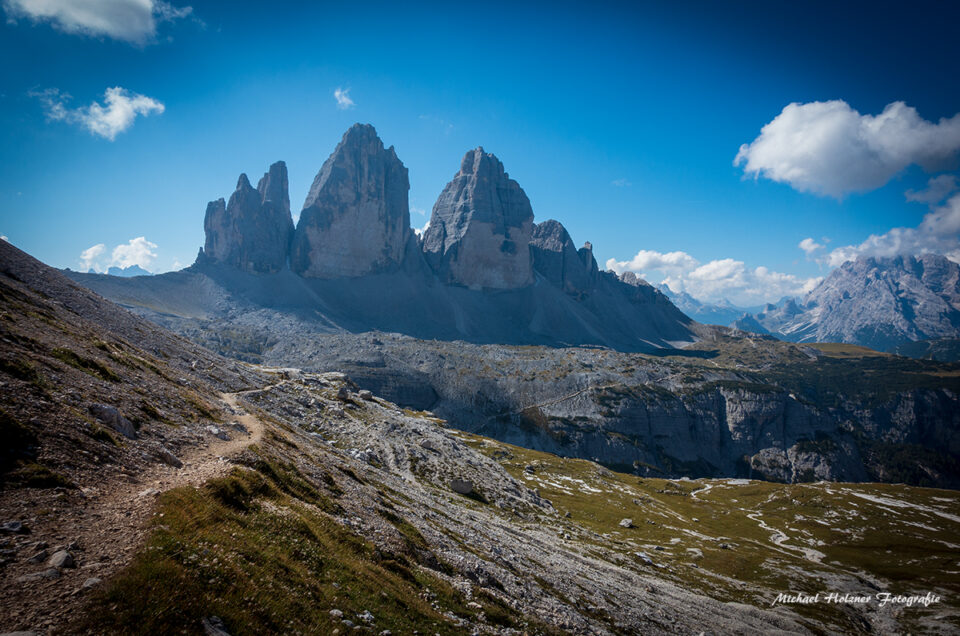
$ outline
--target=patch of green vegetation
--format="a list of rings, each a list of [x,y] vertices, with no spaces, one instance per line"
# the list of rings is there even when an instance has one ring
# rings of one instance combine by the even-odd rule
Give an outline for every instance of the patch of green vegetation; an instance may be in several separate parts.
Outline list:
[[[27,463],[21,465],[6,476],[6,481],[13,485],[31,488],[46,488],[63,487],[72,489],[77,487],[72,481],[47,467],[37,463]]]
[[[119,382],[121,378],[113,371],[108,367],[94,359],[84,357],[67,348],[58,347],[53,349],[51,352],[53,356],[62,362],[95,377],[112,382]]]
[[[115,447],[121,447],[122,443],[118,439],[110,430],[96,423],[88,429],[88,434],[94,439],[111,445]]]
[[[208,404],[195,392],[191,390],[187,390],[182,393],[183,398],[192,408],[195,414],[203,418],[217,422],[221,422],[222,418],[216,413],[212,407]],[[195,422],[198,418],[194,416],[193,418]]]
[[[397,634],[421,633],[458,634],[463,632],[444,613],[474,618],[480,613],[467,605],[468,598],[428,570],[414,565],[402,557],[382,552],[284,488],[315,497],[314,487],[302,484],[309,480],[290,465],[282,465],[275,459],[264,459],[257,469],[239,469],[201,488],[179,488],[162,494],[148,541],[129,567],[91,601],[91,605],[73,627],[77,631],[100,633],[202,633],[201,620],[214,614],[222,618],[229,633],[236,635],[274,633],[328,634],[343,626],[328,613],[335,608],[343,612],[343,618],[362,624],[357,615],[367,610],[375,616],[375,632],[386,628]],[[498,598],[478,597],[489,623],[523,625],[526,621]]]
[[[46,380],[35,366],[30,362],[23,360],[9,360],[4,358],[0,358],[0,370],[15,378],[28,383],[39,389],[45,393],[48,385]]]
[[[4,410],[0,408],[0,474],[7,472],[21,456],[28,454],[30,448],[37,445],[37,437],[33,431]]]

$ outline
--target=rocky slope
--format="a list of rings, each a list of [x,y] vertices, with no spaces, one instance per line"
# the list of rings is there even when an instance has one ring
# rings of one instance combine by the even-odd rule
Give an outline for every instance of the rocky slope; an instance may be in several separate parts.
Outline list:
[[[405,406],[430,409],[464,429],[530,448],[602,462],[613,467],[645,475],[754,477],[789,482],[826,480],[903,482],[942,487],[960,487],[960,366],[909,360],[857,348],[801,347],[767,338],[744,338],[718,329],[693,347],[655,356],[586,348],[511,347],[415,340],[393,334],[338,335],[321,338],[289,336],[270,349],[264,358],[310,369],[339,368],[361,385]]]
[[[715,303],[702,302],[685,292],[674,292],[665,283],[656,287],[675,304],[680,310],[693,319],[704,324],[724,326],[733,326],[736,321],[742,319],[744,315],[754,313],[764,309],[764,306],[748,307],[740,307],[725,299]]]
[[[379,633],[501,634],[736,633],[849,633],[853,631],[948,631],[957,619],[957,578],[936,566],[952,556],[947,542],[958,531],[953,494],[905,487],[814,485],[794,488],[746,481],[669,481],[616,474],[589,462],[564,460],[457,432],[431,414],[407,410],[362,390],[342,374],[253,367],[221,358],[123,311],[4,243],[0,245],[0,346],[5,460],[0,487],[0,629],[51,633],[343,633],[349,630]],[[775,603],[779,591],[820,587],[843,593],[940,594],[945,600],[929,608],[867,605],[810,607]]]
[[[840,266],[799,302],[790,301],[779,307],[768,306],[765,310],[755,315],[755,319],[767,330],[778,337],[795,342],[839,342],[862,345],[881,351],[891,351],[900,344],[919,340],[957,338],[960,333],[960,266],[940,255],[928,254],[917,257],[906,256],[890,258],[863,257]]]

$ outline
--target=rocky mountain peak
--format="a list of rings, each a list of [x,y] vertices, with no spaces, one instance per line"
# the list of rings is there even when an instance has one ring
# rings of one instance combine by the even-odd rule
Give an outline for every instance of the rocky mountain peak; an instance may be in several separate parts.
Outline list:
[[[409,183],[407,170],[391,147],[386,149],[372,125],[356,124],[349,129],[316,176],[305,202],[294,236],[291,257],[292,268],[302,276],[320,278],[355,277],[395,269],[402,263],[411,236],[408,199]]]
[[[587,292],[596,284],[598,269],[591,250],[587,249],[588,243],[578,251],[567,231],[561,223],[553,219],[534,225],[531,237],[530,248],[535,270],[552,283],[567,292],[575,295]],[[586,259],[582,253],[586,248]]]
[[[239,176],[236,189],[226,204],[222,198],[208,204],[204,220],[205,236],[205,245],[198,260],[225,264],[252,273],[276,273],[286,266],[290,238],[293,227],[290,212],[286,168],[284,162],[276,162],[260,181],[258,189],[252,187],[245,172]]]
[[[533,267],[529,246],[533,225],[533,212],[529,200],[518,183],[510,178],[499,159],[479,147],[465,154],[459,171],[443,190],[434,206],[429,227],[424,235],[423,248],[428,262],[441,279],[446,282],[474,288],[510,289],[528,286],[533,283]]]

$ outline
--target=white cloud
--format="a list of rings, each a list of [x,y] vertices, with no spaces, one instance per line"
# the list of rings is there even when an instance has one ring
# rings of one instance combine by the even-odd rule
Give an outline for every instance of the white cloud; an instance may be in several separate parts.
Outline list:
[[[9,19],[27,18],[35,22],[48,22],[63,32],[99,37],[104,36],[142,46],[156,37],[156,22],[174,21],[192,14],[192,7],[177,7],[159,0],[3,0],[3,7]]]
[[[153,251],[158,246],[141,236],[130,240],[127,244],[122,244],[115,247],[112,252],[111,266],[115,266],[124,268],[136,265],[148,270],[158,255]]]
[[[788,274],[772,271],[762,266],[751,269],[746,267],[744,262],[729,258],[714,260],[704,264],[685,252],[662,253],[643,249],[630,261],[608,260],[605,267],[618,273],[632,271],[653,282],[665,283],[676,292],[685,292],[698,299],[709,302],[718,302],[727,298],[736,304],[748,305],[775,301],[784,296],[802,295],[814,287],[822,278],[803,278]],[[660,272],[661,281],[656,281],[650,272]]]
[[[104,95],[105,105],[94,101],[89,106],[77,108],[68,108],[66,104],[71,98],[69,94],[62,93],[55,89],[49,89],[31,94],[39,99],[43,105],[47,119],[53,121],[61,121],[82,126],[94,134],[112,141],[121,133],[130,128],[138,115],[147,116],[154,113],[161,114],[165,109],[164,104],[152,98],[132,92],[120,87],[113,87],[106,90]]]
[[[427,215],[426,214],[426,210],[422,208],[420,208],[414,205],[410,205],[410,211],[414,213],[423,216]]]
[[[902,255],[918,255],[928,253],[937,253],[942,254],[955,261],[960,263],[960,193],[956,193],[941,206],[935,207],[926,215],[918,226],[911,228],[904,227],[894,228],[881,235],[872,235],[859,245],[852,245],[836,248],[829,253],[824,260],[825,264],[835,267],[861,256],[890,257]]]
[[[798,245],[799,248],[804,251],[808,258],[815,252],[824,248],[825,246],[816,242],[813,238],[808,237],[802,240]]]
[[[428,220],[422,228],[414,228],[413,231],[418,237],[422,237],[430,226],[430,221]]]
[[[960,184],[956,176],[951,174],[943,174],[928,180],[927,188],[917,191],[910,189],[905,192],[906,201],[924,203],[930,205],[935,205],[941,202],[951,194],[960,188]]]
[[[81,270],[85,272],[93,268],[96,272],[101,270],[97,262],[98,258],[103,254],[106,249],[105,244],[101,243],[92,246],[81,252],[80,257]]]
[[[0,240],[4,241],[9,243],[9,238],[5,235],[0,235]]]
[[[337,108],[343,110],[351,108],[355,105],[354,101],[349,96],[350,89],[343,89],[339,87],[334,92],[334,96],[337,103]]]
[[[902,102],[892,102],[878,115],[862,115],[842,100],[788,104],[777,117],[762,128],[759,136],[752,143],[742,145],[734,160],[734,165],[744,165],[744,172],[755,177],[763,176],[777,182],[787,183],[797,190],[840,198],[847,193],[877,189],[910,164],[918,164],[929,172],[944,168],[960,152],[960,114],[933,123],[920,117],[916,110]]]
[[[613,180],[610,184],[616,187],[629,187],[633,184],[628,180],[624,178],[618,178],[620,179]]]

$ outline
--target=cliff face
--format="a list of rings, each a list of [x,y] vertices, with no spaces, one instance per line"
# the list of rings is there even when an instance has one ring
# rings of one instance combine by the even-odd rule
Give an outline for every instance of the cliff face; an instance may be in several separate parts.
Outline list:
[[[208,204],[204,220],[205,244],[202,253],[207,260],[227,265],[252,273],[275,273],[285,268],[293,226],[289,204],[287,169],[283,161],[273,164],[254,190],[246,175],[241,174],[235,191],[226,205],[222,198]]]
[[[349,129],[315,178],[307,197],[295,232],[291,254],[292,269],[301,276],[315,278],[357,277],[399,268],[413,237],[410,227],[408,200],[409,183],[407,170],[397,156],[393,148],[386,149],[372,126],[357,124]]]
[[[478,148],[465,154],[459,171],[443,190],[434,206],[429,226],[423,238],[423,250],[429,264],[442,281],[475,289],[514,289],[532,285],[533,269],[529,246],[533,225],[533,213],[529,200],[517,182],[509,178],[501,162],[493,155]]]

